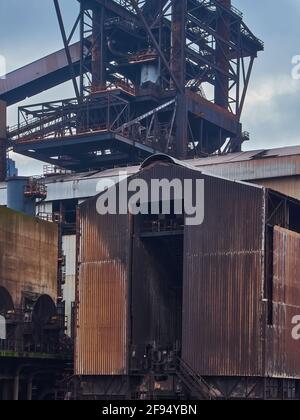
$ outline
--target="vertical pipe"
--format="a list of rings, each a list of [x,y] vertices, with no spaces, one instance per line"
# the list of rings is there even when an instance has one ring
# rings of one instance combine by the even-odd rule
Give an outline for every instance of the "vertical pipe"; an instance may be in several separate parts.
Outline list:
[[[7,166],[6,145],[6,104],[4,101],[0,101],[0,182],[1,182],[5,181],[7,172]]]
[[[104,31],[105,13],[105,7],[96,7],[93,11],[93,38],[92,61],[92,92],[103,90],[106,86],[106,80],[105,47],[105,35]]]
[[[216,64],[222,71],[216,70],[215,91],[215,103],[220,106],[227,109],[229,105],[229,75],[230,63],[229,58],[230,50],[229,46],[230,36],[230,18],[229,14],[224,11],[223,7],[230,8],[231,6],[231,0],[219,0],[220,6],[218,6],[216,11],[217,15],[217,31],[219,38],[217,41],[215,55],[216,53]]]
[[[172,0],[172,35],[171,58],[171,69],[182,90],[183,90],[185,86],[186,72],[186,42],[185,44],[186,35],[185,31],[186,27],[187,3],[187,0]]]

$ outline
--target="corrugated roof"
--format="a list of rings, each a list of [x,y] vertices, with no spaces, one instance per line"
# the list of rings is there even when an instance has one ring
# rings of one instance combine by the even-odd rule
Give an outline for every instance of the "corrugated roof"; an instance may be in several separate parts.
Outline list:
[[[220,164],[224,164],[254,160],[260,160],[265,158],[278,157],[282,157],[295,156],[300,155],[300,145],[298,146],[294,146],[278,148],[270,149],[261,149],[252,151],[248,151],[223,155],[219,155],[203,158],[199,158],[192,160],[187,160],[191,165],[198,166],[215,165]]]
[[[248,151],[224,155],[178,161],[171,158],[176,163],[194,170],[198,170],[210,175],[233,180],[234,181],[242,181],[255,182],[258,180],[300,176],[300,146],[294,146],[272,149],[263,149],[252,151]],[[113,178],[117,183],[120,172],[127,172],[128,177],[138,173],[141,167],[137,166],[121,167],[110,169],[103,171],[96,171],[85,173],[54,175],[47,178],[46,183],[48,187],[48,196],[46,201],[50,201],[75,198],[80,199],[84,199],[96,195],[101,190],[101,186],[106,178]],[[6,183],[0,183],[0,205],[6,205]]]
[[[199,158],[180,161],[171,157],[169,158],[173,161],[183,166],[187,166],[193,169],[204,166],[235,163],[240,162],[257,160],[261,160],[265,158],[277,157],[300,156],[300,144],[299,146],[295,146],[271,149],[261,149],[253,151],[248,151],[236,153]],[[47,184],[58,182],[77,181],[95,178],[115,177],[122,171],[127,172],[129,176],[138,172],[141,166],[129,166],[127,167],[119,167],[110,169],[103,171],[96,171],[85,173],[81,173],[62,175],[57,175],[47,178]],[[142,167],[153,160],[153,157],[149,157],[142,165]],[[163,155],[158,154],[156,159]]]

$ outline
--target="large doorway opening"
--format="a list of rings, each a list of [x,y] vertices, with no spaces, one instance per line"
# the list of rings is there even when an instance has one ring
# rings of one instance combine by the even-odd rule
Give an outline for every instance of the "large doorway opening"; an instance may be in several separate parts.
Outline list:
[[[132,328],[133,358],[132,363],[133,369],[148,371],[164,371],[168,369],[168,364],[173,363],[176,358],[180,354],[182,337],[182,306],[184,243],[184,218],[171,213],[170,215],[148,216],[137,216],[134,226],[133,244],[132,293]]]

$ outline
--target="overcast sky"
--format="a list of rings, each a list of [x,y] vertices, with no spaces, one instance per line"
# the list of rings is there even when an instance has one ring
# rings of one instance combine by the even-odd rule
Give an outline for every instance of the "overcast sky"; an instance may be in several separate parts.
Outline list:
[[[256,35],[265,42],[265,52],[261,53],[256,61],[253,75],[242,120],[244,125],[244,129],[251,133],[251,142],[246,145],[244,149],[255,149],[277,147],[300,144],[300,80],[293,80],[291,75],[292,67],[292,56],[300,55],[299,30],[300,14],[300,0],[285,0],[281,2],[277,0],[233,0],[233,4],[242,11],[246,22]],[[0,55],[6,56],[8,72],[63,47],[52,0],[0,0]],[[72,89],[69,83],[67,86],[55,88],[51,92],[47,92],[25,102],[30,103],[62,98],[62,91],[65,97],[74,96]],[[61,0],[65,21],[70,24],[76,15],[78,2],[74,0]],[[26,159],[18,156],[17,161],[22,174],[29,174],[33,171],[39,172],[41,165],[29,163]],[[9,123],[13,123],[16,119],[17,107],[11,107],[8,113]]]

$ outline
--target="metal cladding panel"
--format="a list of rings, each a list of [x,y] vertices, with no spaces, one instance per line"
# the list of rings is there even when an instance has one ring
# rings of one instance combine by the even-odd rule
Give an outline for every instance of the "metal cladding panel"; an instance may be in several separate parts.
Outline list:
[[[264,312],[262,303],[264,274],[264,221],[265,195],[264,190],[244,184],[229,182],[221,179],[205,177],[205,221],[200,227],[185,227],[185,249],[183,299],[183,359],[198,373],[205,376],[262,376],[264,368],[263,363]]]
[[[206,158],[201,161],[197,161],[196,165],[198,169],[202,170],[207,173],[209,173],[229,179],[236,180],[253,181],[255,180],[266,179],[299,175],[300,171],[300,160],[298,155],[294,156],[290,155],[288,156],[284,156],[266,157],[262,159],[245,160],[228,162],[224,162],[217,163],[217,158],[214,163],[210,164],[211,163],[206,164]]]
[[[295,340],[292,335],[292,330],[295,326],[292,322],[294,317],[300,315],[300,285],[299,281],[300,263],[300,234],[279,227],[275,227],[274,232],[274,258],[273,295],[273,325],[268,327],[267,368],[267,374],[272,376],[296,378],[300,378],[300,347],[299,340]]]
[[[20,307],[22,303],[23,292],[35,293],[40,295],[47,294],[56,302],[57,297],[57,274],[58,252],[58,233],[56,224],[47,222],[21,214],[6,208],[0,207],[0,286],[4,287],[8,290],[12,297],[16,307]]]
[[[206,175],[187,167],[171,164],[153,162],[136,176],[150,182],[152,178],[163,179],[203,179],[205,190],[205,214],[204,223],[199,226],[185,226],[184,235],[183,264],[183,297],[182,304],[178,304],[178,312],[183,314],[182,325],[182,357],[198,374],[210,376],[263,376],[264,368],[264,348],[265,314],[263,305],[264,261],[265,190],[260,187],[230,181]],[[146,344],[159,335],[150,333],[155,327],[166,321],[166,316],[157,324],[159,316],[148,318],[151,313],[151,299],[155,289],[155,276],[148,267],[150,260],[133,256],[141,261],[139,269],[135,263],[133,276],[148,281],[149,287],[143,283],[133,287],[133,335],[135,343],[141,345],[142,340],[146,340]],[[138,255],[144,255],[144,250],[138,249]],[[146,327],[144,332],[141,327],[142,319]],[[166,269],[171,264],[166,262]],[[159,276],[161,280],[167,278]]]
[[[77,345],[78,356],[76,370],[78,375],[122,375],[126,373],[127,357],[126,347],[127,337],[127,309],[126,305],[127,297],[127,280],[124,272],[124,268],[120,262],[108,261],[110,262],[97,262],[80,265],[80,278],[84,281],[80,282],[79,291],[80,298],[78,326]]]
[[[254,182],[257,184],[262,185],[267,188],[273,189],[273,190],[281,193],[287,196],[300,200],[300,176],[289,176],[285,177],[280,177],[271,179],[255,180]]]
[[[122,375],[127,373],[128,345],[128,281],[130,248],[129,243],[129,216],[98,216],[96,209],[96,198],[80,206],[80,232],[79,275],[77,289],[77,316],[75,362],[75,374],[88,376],[101,375]]]

